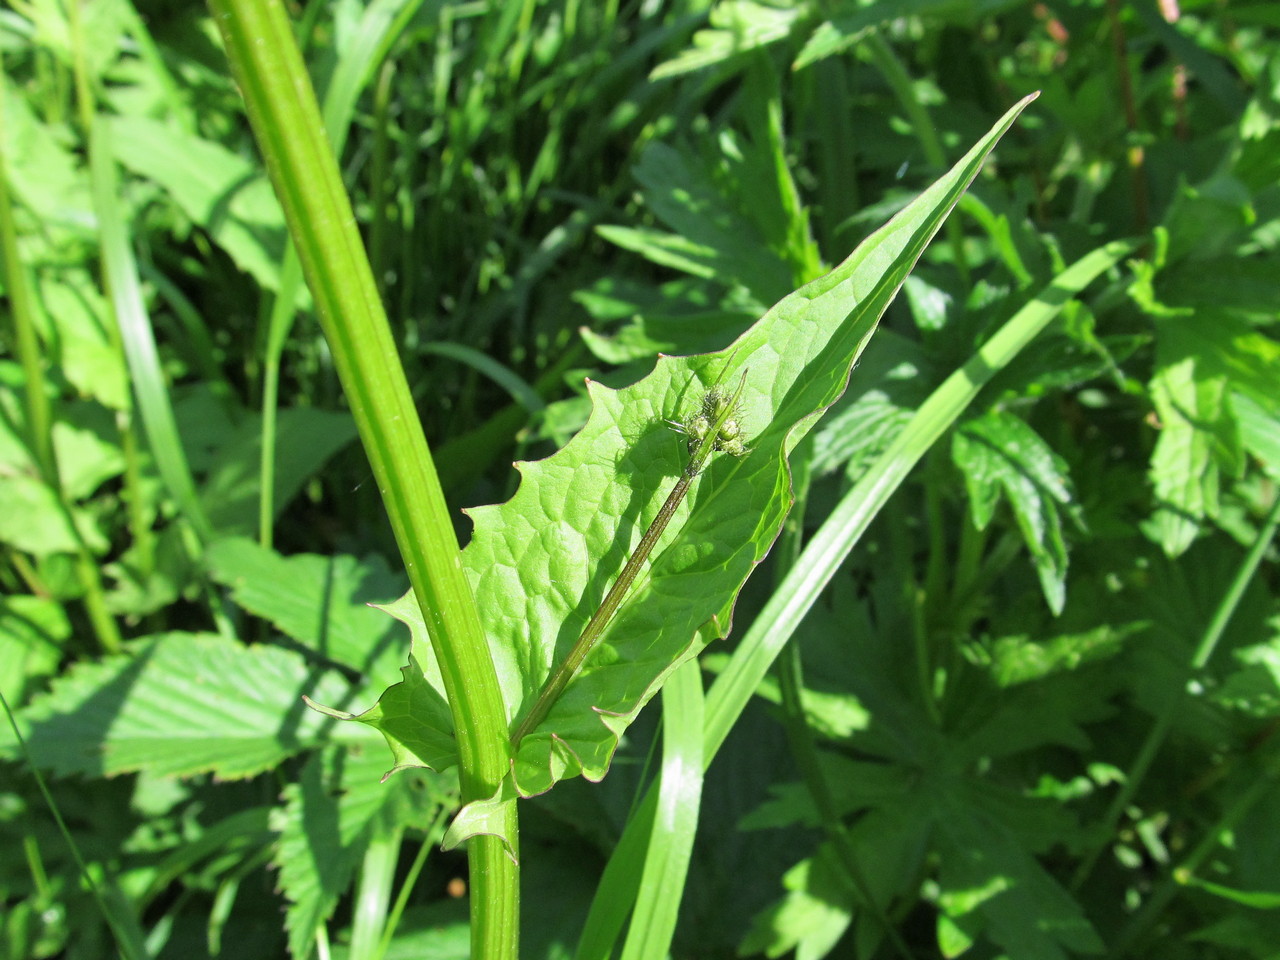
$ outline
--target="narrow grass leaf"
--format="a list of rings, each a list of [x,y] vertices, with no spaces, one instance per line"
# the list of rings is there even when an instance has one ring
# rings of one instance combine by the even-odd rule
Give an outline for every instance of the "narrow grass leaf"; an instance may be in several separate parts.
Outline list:
[[[210,539],[213,531],[197,494],[177,427],[148,312],[144,303],[119,188],[108,122],[100,118],[94,124],[90,153],[94,207],[98,217],[105,272],[133,384],[136,401],[159,472],[184,515],[202,541]]]
[[[644,862],[643,871],[622,960],[665,960],[671,953],[671,943],[684,890],[697,827],[703,780],[703,692],[699,668],[695,661],[687,661],[672,676],[663,690],[663,739],[664,749],[658,793],[658,806]]]

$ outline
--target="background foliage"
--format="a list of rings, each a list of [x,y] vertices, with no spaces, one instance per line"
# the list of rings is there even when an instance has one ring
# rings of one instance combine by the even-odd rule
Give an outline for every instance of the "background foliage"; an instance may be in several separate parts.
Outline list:
[[[996,375],[883,511],[802,625],[708,773],[673,955],[1272,957],[1279,938],[1280,623],[1273,552],[1279,460],[1280,25],[1268,4],[775,3],[336,2],[299,8],[297,27],[451,504],[506,501],[519,482],[510,462],[547,457],[582,427],[590,407],[584,377],[621,387],[649,373],[656,355],[720,349],[790,291],[822,273],[938,177],[1020,96],[1040,90],[895,301],[840,400],[793,455],[799,501],[780,547],[746,584],[734,621],[749,626],[798,549],[940,382],[1070,265],[1112,239],[1136,238],[1139,252],[1065,304],[1050,330]],[[398,679],[409,648],[405,629],[378,608],[406,590],[393,543],[243,116],[211,19],[196,10],[114,0],[65,5],[38,0],[0,14],[5,322],[0,363],[0,684],[104,900],[95,907],[9,730],[1,733],[0,956],[101,956],[121,942],[134,956],[467,955],[462,859],[437,848],[458,797],[453,777],[412,770],[379,783],[391,761],[376,733],[305,710],[300,696],[358,712]],[[644,712],[599,786],[571,780],[523,806],[524,955],[571,955],[602,870],[649,779],[657,716]],[[708,676],[723,670],[734,636],[700,658]]]

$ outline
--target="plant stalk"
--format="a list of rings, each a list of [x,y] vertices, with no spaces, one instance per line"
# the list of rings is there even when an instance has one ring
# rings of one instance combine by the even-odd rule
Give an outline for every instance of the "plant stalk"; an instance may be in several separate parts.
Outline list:
[[[501,691],[440,484],[330,143],[325,134],[316,97],[281,0],[209,0],[275,192],[280,199],[325,334],[438,659],[456,733],[463,801],[494,796],[508,767],[506,713]],[[479,960],[515,958],[519,943],[518,870],[497,836],[479,836],[469,843],[472,921],[471,956]],[[512,838],[519,836],[514,802],[504,808],[502,832]]]

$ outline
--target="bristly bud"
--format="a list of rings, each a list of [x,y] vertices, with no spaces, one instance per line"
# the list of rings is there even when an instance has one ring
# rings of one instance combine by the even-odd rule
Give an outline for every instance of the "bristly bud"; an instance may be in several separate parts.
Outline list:
[[[698,410],[681,423],[667,421],[673,428],[687,436],[689,453],[694,454],[718,420],[724,419],[712,443],[712,452],[724,452],[736,457],[744,456],[748,451],[743,439],[743,428],[740,421],[740,406],[735,404],[735,396],[713,386],[703,397]]]

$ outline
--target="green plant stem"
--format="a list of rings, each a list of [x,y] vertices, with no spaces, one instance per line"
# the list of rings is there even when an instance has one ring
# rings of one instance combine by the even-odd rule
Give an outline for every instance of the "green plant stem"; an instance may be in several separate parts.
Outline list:
[[[450,516],[336,162],[322,125],[319,108],[285,11],[279,0],[212,0],[210,4],[270,177],[281,203],[328,342],[438,660],[457,738],[463,801],[493,797],[508,767],[505,707],[472,592],[462,566]],[[472,892],[471,956],[479,960],[516,957],[519,939],[518,869],[496,836],[478,836],[468,846]],[[502,809],[502,834],[518,837],[515,802]]]
[[[374,94],[373,143],[370,171],[371,221],[369,227],[369,255],[376,283],[385,300],[385,284],[389,227],[388,208],[392,194],[390,167],[391,140],[390,131],[392,122],[390,113],[396,72],[395,60],[386,60],[380,70]]]
[[[36,308],[28,276],[19,258],[16,226],[8,188],[8,165],[0,141],[0,257],[6,291],[9,296],[14,327],[16,349],[22,366],[26,407],[26,435],[31,453],[42,478],[53,493],[64,523],[75,539],[75,572],[84,595],[85,609],[99,644],[107,652],[118,652],[122,641],[118,626],[108,608],[98,566],[79,532],[70,503],[62,487],[52,431],[53,417],[36,328]],[[4,129],[3,107],[0,103],[0,132]]]
[[[128,960],[144,960],[149,956],[142,931],[136,916],[132,913],[123,897],[110,895],[111,890],[101,883],[84,859],[79,846],[70,831],[37,765],[34,761],[7,699],[0,690],[0,705],[12,730],[19,750],[76,864],[80,874],[104,919],[112,931],[121,954]]]
[[[525,716],[510,740],[515,747],[542,722],[599,641],[635,580],[690,488],[692,482],[705,467],[719,442],[721,430],[734,413],[745,385],[745,370],[732,400],[720,410],[707,433],[700,439],[680,477],[614,583],[569,653],[548,679],[533,706]]]
[[[426,833],[421,844],[401,883],[399,891],[386,916],[381,940],[374,958],[381,960],[387,954],[399,923],[408,904],[411,893],[431,851],[438,845],[444,834],[448,818],[452,812],[452,804],[441,806]]]
[[[155,539],[148,510],[148,496],[143,490],[143,462],[135,415],[137,403],[130,391],[116,417],[124,463],[124,499],[127,504],[132,545],[139,575],[146,576],[154,569]],[[68,22],[71,40],[76,111],[92,164],[95,152],[94,137],[96,97],[89,71],[81,4],[68,6]],[[123,336],[118,321],[113,315],[105,324],[109,344],[113,357],[123,370],[127,365]],[[111,294],[110,271],[104,237],[100,277],[103,289]],[[105,602],[95,599],[91,593],[86,595],[90,613],[97,624],[106,613]],[[82,558],[77,562],[83,567],[86,561]],[[93,576],[98,578],[95,562]],[[144,56],[147,44],[143,41]]]
[[[261,445],[261,456],[259,468],[259,544],[271,549],[273,542],[275,507],[274,501],[275,463],[279,416],[278,395],[282,353],[296,317],[295,307],[301,275],[301,268],[294,243],[290,241],[286,245],[278,292],[271,306],[264,352]]]
[[[396,826],[372,838],[363,858],[355,898],[350,939],[350,960],[370,960],[380,954],[382,936],[388,916],[401,842],[404,832],[403,826]]]
[[[1079,890],[1088,879],[1099,858],[1113,835],[1121,817],[1136,794],[1169,732],[1186,695],[1185,687],[1171,697],[1149,732],[1136,757],[1120,791],[1108,809],[1099,835],[1104,838],[1082,862],[1073,877],[1072,890]],[[1231,584],[1222,598],[1193,655],[1189,667],[1193,674],[1206,666],[1262,559],[1275,537],[1280,521],[1280,498],[1277,499]]]
[[[876,898],[860,862],[853,839],[841,818],[828,782],[822,768],[818,750],[804,713],[802,699],[803,679],[799,646],[792,641],[782,652],[777,661],[779,685],[789,745],[794,759],[816,808],[824,831],[848,877],[857,891],[864,910],[880,925],[898,956],[906,960],[912,960],[912,953]]]

